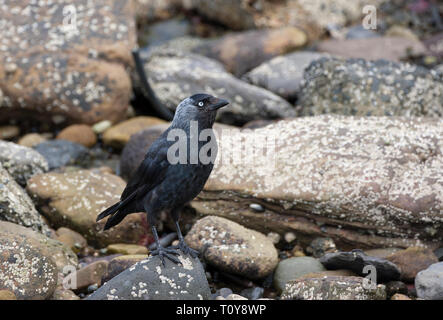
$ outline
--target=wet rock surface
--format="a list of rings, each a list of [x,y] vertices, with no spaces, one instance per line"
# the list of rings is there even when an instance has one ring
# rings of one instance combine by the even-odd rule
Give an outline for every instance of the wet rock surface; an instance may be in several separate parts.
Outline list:
[[[188,233],[185,238],[186,243],[192,248],[199,251],[204,259],[209,263],[219,268],[228,272],[241,275],[245,277],[255,279],[264,277],[273,271],[277,264],[277,252],[271,240],[264,235],[256,231],[247,229],[236,223],[223,218],[208,216],[196,222]]]
[[[313,63],[306,69],[304,76],[305,83],[298,103],[300,106],[302,115],[315,115],[325,113],[335,113],[347,115],[376,116],[416,116],[439,117],[443,116],[443,79],[435,72],[425,68],[408,64],[388,62],[384,60],[368,61],[360,59],[348,60],[329,58],[324,58]]]
[[[328,269],[332,270],[339,269],[349,269],[361,276],[365,276],[373,272],[368,266],[373,266],[375,269],[377,281],[382,282],[393,280],[398,280],[400,277],[400,269],[393,263],[385,259],[378,258],[365,255],[361,250],[354,250],[350,252],[344,252],[328,253],[321,257],[319,261]]]
[[[167,259],[165,260],[166,266],[163,267],[161,260],[156,256],[139,262],[127,269],[110,280],[92,294],[85,299],[88,300],[161,300],[165,299],[170,300],[201,300],[210,298],[210,292],[207,280],[202,266],[198,259],[193,259],[188,256],[179,255],[178,259],[182,262],[182,266],[173,263]]]

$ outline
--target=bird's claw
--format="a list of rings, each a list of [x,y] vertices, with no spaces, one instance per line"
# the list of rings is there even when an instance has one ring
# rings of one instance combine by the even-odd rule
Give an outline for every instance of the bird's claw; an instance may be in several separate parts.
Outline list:
[[[173,248],[169,248],[159,247],[151,252],[151,255],[154,256],[158,255],[160,258],[162,262],[163,266],[165,266],[165,257],[171,261],[176,264],[182,264],[174,255],[178,255],[179,253],[175,250]]]
[[[176,246],[173,246],[172,248],[181,250],[185,255],[189,255],[193,258],[194,258],[198,257],[199,253],[200,252],[191,248],[183,241],[184,242],[178,242],[180,243]]]

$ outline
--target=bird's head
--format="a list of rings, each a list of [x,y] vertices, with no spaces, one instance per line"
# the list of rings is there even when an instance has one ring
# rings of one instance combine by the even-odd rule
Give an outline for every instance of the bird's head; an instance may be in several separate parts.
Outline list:
[[[198,121],[202,125],[206,127],[212,127],[213,123],[214,123],[217,110],[229,104],[227,100],[215,97],[211,95],[203,93],[198,93],[200,94],[195,94],[190,97],[185,99],[177,106],[175,114],[173,121],[177,124],[193,121]]]

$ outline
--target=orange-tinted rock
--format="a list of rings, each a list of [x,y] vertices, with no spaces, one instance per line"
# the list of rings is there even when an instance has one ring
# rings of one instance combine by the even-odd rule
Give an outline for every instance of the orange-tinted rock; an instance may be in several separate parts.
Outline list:
[[[59,139],[67,140],[72,142],[77,143],[89,148],[96,144],[97,140],[96,135],[90,126],[81,124],[71,125],[62,130],[57,136],[56,138]]]
[[[51,123],[83,123],[92,124],[104,119],[115,121],[121,120],[124,116],[129,103],[131,91],[131,85],[127,69],[133,65],[131,51],[136,43],[136,35],[133,2],[129,0],[118,1],[102,0],[93,1],[83,0],[69,1],[57,0],[45,5],[30,5],[28,1],[7,0],[2,5],[13,9],[0,11],[0,18],[8,27],[0,30],[0,48],[2,52],[0,59],[0,89],[3,93],[2,107],[8,110],[0,113],[0,121],[15,118],[30,118]]]

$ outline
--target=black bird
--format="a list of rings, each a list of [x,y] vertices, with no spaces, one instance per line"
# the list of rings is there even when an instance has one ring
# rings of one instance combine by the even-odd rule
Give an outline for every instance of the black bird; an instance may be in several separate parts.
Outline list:
[[[97,221],[111,215],[105,224],[104,231],[121,222],[125,216],[131,213],[145,211],[157,246],[151,255],[159,255],[164,265],[164,256],[177,264],[178,259],[171,254],[178,254],[176,249],[180,249],[184,254],[189,254],[193,257],[197,256],[197,251],[190,248],[185,244],[178,222],[181,208],[199,194],[203,188],[213,168],[215,158],[217,154],[217,144],[212,129],[218,109],[227,105],[228,101],[205,94],[196,94],[184,100],[178,105],[170,127],[154,142],[148,150],[143,161],[129,181],[120,198],[119,202],[108,208],[98,215]],[[160,245],[156,227],[157,217],[163,211],[167,211],[175,222],[180,245],[165,248]],[[200,151],[206,151],[206,158],[200,156]],[[179,139],[180,132],[185,139]]]

